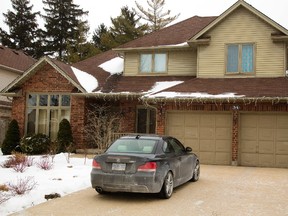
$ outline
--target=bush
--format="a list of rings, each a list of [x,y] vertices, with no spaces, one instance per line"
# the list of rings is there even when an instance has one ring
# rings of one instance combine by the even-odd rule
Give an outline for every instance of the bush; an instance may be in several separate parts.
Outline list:
[[[35,135],[22,137],[20,145],[22,152],[29,154],[35,155],[36,154],[45,154],[49,152],[50,146],[50,139],[47,135],[43,134],[37,134]]]
[[[44,170],[51,170],[53,167],[53,162],[49,160],[49,156],[43,156],[37,163],[36,161],[36,165],[40,168]]]
[[[34,177],[30,177],[32,176],[21,179],[18,178],[16,183],[8,183],[8,187],[12,194],[17,195],[22,195],[29,192],[35,188],[37,184],[34,180]]]
[[[71,126],[68,120],[67,119],[63,119],[60,123],[59,126],[59,130],[57,134],[58,153],[65,152],[71,152],[75,150],[74,148],[73,141],[72,131]]]
[[[6,133],[4,140],[2,144],[2,149],[1,147],[2,152],[4,155],[8,155],[12,153],[19,144],[20,142],[20,133],[18,123],[15,119],[9,123],[7,132]]]
[[[25,171],[27,167],[28,167],[32,166],[33,162],[33,158],[26,155],[18,152],[14,152],[7,160],[3,162],[0,166],[4,168],[12,168],[17,172],[21,172],[21,173]]]

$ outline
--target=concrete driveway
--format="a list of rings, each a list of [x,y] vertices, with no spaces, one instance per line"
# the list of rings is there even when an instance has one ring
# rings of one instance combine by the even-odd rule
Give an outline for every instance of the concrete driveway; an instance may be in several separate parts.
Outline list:
[[[12,215],[39,216],[63,216],[67,215],[72,216],[76,215],[87,216],[130,216],[135,215],[156,216],[185,216],[189,215],[220,216],[250,216],[265,215],[281,216],[288,215],[288,169],[264,168],[218,166],[202,165],[201,170],[200,181],[193,183],[188,183],[176,189],[172,197],[168,200],[159,199],[156,195],[142,194],[115,194],[99,195],[91,188],[74,193],[58,199],[52,200],[17,213]]]

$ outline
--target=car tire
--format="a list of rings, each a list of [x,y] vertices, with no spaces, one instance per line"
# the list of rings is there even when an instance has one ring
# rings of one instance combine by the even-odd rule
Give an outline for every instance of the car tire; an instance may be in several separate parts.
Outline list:
[[[196,164],[193,170],[193,175],[191,179],[192,182],[195,182],[199,180],[200,174],[200,164],[198,160],[197,159]]]
[[[163,185],[162,188],[160,192],[160,196],[165,199],[169,199],[172,196],[174,187],[174,183],[173,176],[171,172],[168,172],[164,179]]]
[[[95,187],[96,192],[100,194],[106,194],[107,192],[102,189],[97,187],[96,189]]]

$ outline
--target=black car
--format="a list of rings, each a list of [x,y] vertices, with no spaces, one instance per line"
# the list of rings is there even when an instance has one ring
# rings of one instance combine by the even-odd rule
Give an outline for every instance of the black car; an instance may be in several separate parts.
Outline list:
[[[91,177],[91,183],[93,188],[100,194],[107,192],[124,192],[147,193],[159,193],[164,198],[171,198],[174,188],[188,181],[198,181],[200,173],[200,164],[197,155],[193,153],[190,147],[184,147],[176,138],[168,136],[146,135],[139,135],[135,136],[125,136],[118,139],[102,154],[94,157],[92,166]]]

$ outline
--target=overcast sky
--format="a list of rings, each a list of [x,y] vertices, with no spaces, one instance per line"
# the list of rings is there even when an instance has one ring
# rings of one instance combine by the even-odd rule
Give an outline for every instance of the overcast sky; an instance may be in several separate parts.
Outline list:
[[[180,17],[175,21],[178,22],[196,15],[201,16],[218,16],[236,2],[238,0],[165,0],[165,11],[170,9],[172,15],[180,13]],[[74,3],[78,4],[84,10],[89,12],[88,19],[90,27],[90,38],[93,31],[102,23],[109,27],[111,24],[110,17],[114,18],[118,16],[122,7],[127,5],[130,9],[135,6],[135,0],[74,0]],[[251,5],[284,27],[288,29],[288,0],[245,0]],[[7,31],[8,27],[3,22],[3,13],[7,13],[7,11],[12,9],[11,0],[1,0],[0,7],[0,27]],[[43,7],[42,0],[30,0],[30,4],[34,5],[33,12],[39,11],[43,12]],[[136,0],[140,4],[147,7],[146,0]],[[43,27],[43,21],[39,20],[40,27]]]

